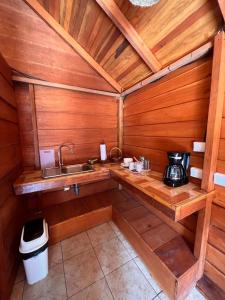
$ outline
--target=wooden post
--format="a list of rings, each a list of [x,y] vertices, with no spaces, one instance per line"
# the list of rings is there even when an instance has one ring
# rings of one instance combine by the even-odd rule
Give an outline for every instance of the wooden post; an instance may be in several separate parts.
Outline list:
[[[119,98],[118,109],[118,146],[122,151],[123,147],[123,103],[124,97],[119,97],[118,100]]]
[[[206,252],[208,237],[210,222],[211,214],[212,202],[214,197],[214,193],[208,196],[206,200],[206,207],[200,211],[199,210],[197,224],[195,241],[194,252],[195,257],[198,259],[198,270],[196,276],[196,281],[197,281],[203,276],[204,270],[204,266],[205,262]]]
[[[202,184],[202,188],[208,192],[214,190],[214,174],[216,170],[218,155],[220,136],[221,127],[222,121],[223,107],[225,88],[225,36],[224,32],[219,32],[215,38],[214,45],[213,64],[212,68],[210,101],[209,108],[207,130],[206,146],[206,150],[204,160],[203,173]]]
[[[37,122],[36,113],[35,96],[34,86],[33,84],[29,84],[29,98],[31,103],[32,113],[32,121],[33,131],[34,143],[33,141],[35,159],[35,168],[38,169],[40,168],[40,162],[39,145],[38,135]]]

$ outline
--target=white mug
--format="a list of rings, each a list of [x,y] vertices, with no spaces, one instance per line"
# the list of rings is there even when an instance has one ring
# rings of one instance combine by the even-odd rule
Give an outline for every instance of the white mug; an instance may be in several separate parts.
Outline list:
[[[135,163],[134,162],[130,162],[129,165],[129,170],[131,170],[131,171],[135,169]]]
[[[126,166],[129,166],[129,163],[132,162],[133,162],[133,158],[124,158],[123,161]]]

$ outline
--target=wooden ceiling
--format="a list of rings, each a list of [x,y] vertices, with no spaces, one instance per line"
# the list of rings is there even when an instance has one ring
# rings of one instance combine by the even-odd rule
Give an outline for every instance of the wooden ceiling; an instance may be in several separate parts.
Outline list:
[[[139,8],[134,6],[127,0],[93,0],[37,0],[54,18],[86,51],[124,90],[147,77],[153,73],[151,68],[146,63],[135,48],[130,43],[121,32],[121,27],[116,23],[111,20],[100,6],[116,4],[118,8],[136,31],[140,39],[151,52],[156,60],[162,68],[168,65],[212,39],[212,38],[221,27],[223,23],[221,14],[217,0],[160,0],[159,3],[149,8]]]

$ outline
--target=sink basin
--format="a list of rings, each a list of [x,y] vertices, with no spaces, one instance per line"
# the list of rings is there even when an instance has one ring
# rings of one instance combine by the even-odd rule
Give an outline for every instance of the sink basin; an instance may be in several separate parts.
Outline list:
[[[67,174],[82,173],[89,172],[93,171],[93,166],[88,164],[75,164],[77,165],[73,165],[63,166],[62,168],[62,172],[63,174]]]
[[[61,169],[60,167],[46,168],[42,171],[42,177],[45,178],[52,178],[61,176],[65,176],[69,175],[85,173],[89,172],[93,172],[94,170],[93,166],[89,164],[85,163],[83,164],[79,164],[64,166]]]

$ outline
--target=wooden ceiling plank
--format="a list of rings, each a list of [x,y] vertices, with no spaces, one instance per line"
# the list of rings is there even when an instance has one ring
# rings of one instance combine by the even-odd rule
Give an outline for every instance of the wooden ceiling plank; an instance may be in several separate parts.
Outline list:
[[[62,26],[43,8],[41,4],[39,4],[37,0],[24,0],[24,2],[28,4],[49,26],[62,38],[63,38],[65,42],[71,46],[85,61],[89,63],[93,69],[94,69],[108,82],[118,91],[121,92],[122,88],[94,59],[87,53],[73,37],[68,34]]]
[[[208,53],[213,46],[213,42],[209,42],[204,45],[190,53],[186,55],[180,59],[156,73],[152,75],[151,75],[142,81],[134,85],[123,92],[122,91],[121,96],[126,96],[139,89],[150,83],[151,83],[172,72],[179,68],[192,62],[200,58]]]
[[[95,0],[110,18],[121,32],[123,33],[126,38],[141,57],[146,64],[150,67],[153,72],[158,72],[161,68],[162,67],[160,63],[154,55],[141,38],[135,29],[127,19],[113,0]]]
[[[223,16],[224,22],[225,20],[225,1],[223,0],[218,0],[219,6]]]

